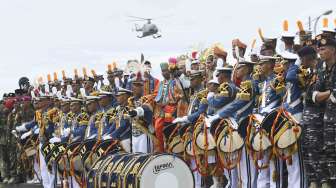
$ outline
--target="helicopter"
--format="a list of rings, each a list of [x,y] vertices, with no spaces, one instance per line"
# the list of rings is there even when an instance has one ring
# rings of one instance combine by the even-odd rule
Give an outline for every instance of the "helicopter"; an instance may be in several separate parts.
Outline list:
[[[154,19],[150,18],[144,18],[132,16],[127,16],[135,19],[129,21],[135,21],[133,22],[140,21],[148,21],[140,27],[139,25],[135,23],[135,31],[140,33],[141,34],[136,36],[139,38],[143,38],[148,36],[152,36],[155,40],[156,39],[161,37],[161,34],[159,34],[159,30],[157,26],[151,22]]]

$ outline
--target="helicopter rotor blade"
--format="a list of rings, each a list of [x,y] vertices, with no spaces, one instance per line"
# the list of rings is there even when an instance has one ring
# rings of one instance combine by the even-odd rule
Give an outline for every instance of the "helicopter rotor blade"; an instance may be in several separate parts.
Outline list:
[[[133,16],[127,16],[127,17],[139,19],[144,20],[152,19],[150,18],[145,18]]]

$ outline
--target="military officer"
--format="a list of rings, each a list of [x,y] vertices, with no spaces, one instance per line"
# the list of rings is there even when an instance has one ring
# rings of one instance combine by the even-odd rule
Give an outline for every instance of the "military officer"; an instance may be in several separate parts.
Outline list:
[[[312,99],[312,95],[315,82],[316,83],[317,72],[318,66],[320,70],[322,62],[318,62],[317,57],[317,53],[313,47],[306,46],[297,51],[301,61],[301,73],[298,73],[303,76],[303,80],[305,84],[303,85],[304,97],[303,103],[304,105],[301,124],[303,129],[302,138],[302,145],[304,166],[309,188],[316,188],[321,183],[322,177],[326,174],[324,174],[320,164],[320,155],[323,151],[323,147],[320,147],[320,143],[323,142],[323,132],[320,128],[324,126],[323,125],[324,105],[317,103],[315,104]]]
[[[320,56],[323,61],[323,67],[324,71],[319,74],[316,85],[316,89],[314,90],[312,98],[315,103],[325,103],[326,105],[324,114],[323,127],[323,146],[324,151],[322,157],[324,157],[323,164],[323,172],[325,175],[322,180],[322,187],[333,187],[332,182],[336,177],[336,164],[335,147],[336,139],[335,112],[336,102],[335,98],[336,94],[336,85],[335,87],[336,79],[336,42],[334,38],[325,37],[321,39],[318,43],[319,51]]]

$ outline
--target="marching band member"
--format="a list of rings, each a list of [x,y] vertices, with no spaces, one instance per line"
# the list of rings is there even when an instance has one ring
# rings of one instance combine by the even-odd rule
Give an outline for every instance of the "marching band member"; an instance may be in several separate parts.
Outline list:
[[[235,99],[231,102],[225,106],[214,115],[209,117],[209,121],[211,122],[211,126],[218,118],[233,118],[237,122],[252,113],[253,108],[255,103],[255,99],[256,89],[257,88],[256,83],[252,80],[251,75],[253,71],[253,67],[254,63],[246,61],[242,61],[237,64],[236,70],[236,74],[237,78],[242,81],[238,92]],[[229,186],[233,187],[235,186],[242,185],[243,187],[248,186],[256,187],[256,179],[257,175],[256,170],[253,166],[253,162],[249,159],[245,152],[240,162],[241,173],[241,182],[237,181],[240,179],[238,174],[238,170],[234,169],[230,171],[225,171],[225,175],[229,181]],[[245,163],[249,163],[248,165]]]
[[[292,115],[293,119],[296,123],[300,123],[302,119],[303,104],[302,97],[302,90],[303,84],[299,80],[300,72],[299,66],[294,63],[297,61],[298,55],[285,51],[281,55],[284,60],[282,62],[284,67],[285,75],[286,89],[287,91],[284,104],[284,109]],[[297,151],[292,155],[290,161],[285,161],[288,173],[288,185],[292,185],[295,187],[306,187],[306,181],[303,167],[303,163],[301,150],[301,146],[300,142],[299,142]]]
[[[192,91],[191,92],[190,103],[187,115],[182,117],[178,117],[171,123],[176,123],[185,124],[182,126],[191,126],[195,125],[196,122],[201,114],[206,113],[207,107],[207,105],[203,98],[206,98],[207,91],[205,90],[204,90],[202,82],[203,82],[203,71],[197,70],[192,70],[190,74],[190,86]],[[197,188],[205,187],[206,186],[202,182],[202,177],[200,173],[196,170],[194,173],[194,176]],[[195,163],[195,160],[192,160],[191,168],[193,169],[197,169],[197,167]]]
[[[119,141],[123,149],[128,152],[131,152],[131,125],[130,118],[128,115],[129,111],[128,106],[128,100],[131,95],[132,95],[132,91],[122,88],[119,87],[117,93],[116,92],[116,97],[118,104],[119,105],[115,108],[116,112],[115,116],[113,120],[114,121],[108,120],[109,124],[110,122],[109,128],[105,133],[103,137],[104,140],[111,139]]]
[[[151,136],[154,135],[154,128],[152,124],[153,118],[153,113],[150,105],[146,105],[146,94],[143,98],[144,90],[144,80],[142,76],[141,72],[138,72],[131,82],[132,86],[132,90],[133,96],[128,99],[128,105],[130,109],[129,115],[132,117],[131,124],[132,122],[132,152],[151,153],[153,150],[153,142]]]

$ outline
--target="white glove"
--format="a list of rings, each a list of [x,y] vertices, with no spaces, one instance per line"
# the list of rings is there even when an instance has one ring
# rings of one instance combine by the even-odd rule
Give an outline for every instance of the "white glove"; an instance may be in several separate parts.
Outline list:
[[[33,132],[31,131],[29,131],[27,132],[21,135],[23,136],[19,137],[22,139],[20,140],[23,140],[30,136],[30,134],[31,136]]]
[[[17,138],[18,138],[17,131],[16,130],[12,130],[11,133]]]
[[[213,92],[209,92],[207,96],[207,100],[208,100],[214,96],[216,94]]]
[[[220,118],[220,117],[217,113],[216,115],[210,116],[208,116],[205,120],[206,123],[208,127],[210,127],[212,123],[216,120]]]
[[[27,124],[23,124],[20,126],[18,126],[15,128],[17,132],[22,132],[27,131],[26,127],[24,126]]]
[[[187,116],[182,116],[184,117],[179,117],[175,119],[174,119],[172,123],[188,123],[189,121]]]
[[[53,137],[48,141],[53,144],[53,143],[57,143],[61,142],[61,139],[57,137]]]
[[[144,116],[144,112],[143,108],[139,107],[138,106],[135,110],[137,113],[137,117],[143,117]]]
[[[63,136],[66,137],[68,137],[70,133],[71,129],[70,131],[70,128],[66,128],[63,132]]]
[[[41,129],[37,128],[34,130],[34,134],[39,134],[39,130]]]
[[[104,135],[102,139],[105,140],[111,139],[113,138],[109,135]]]

